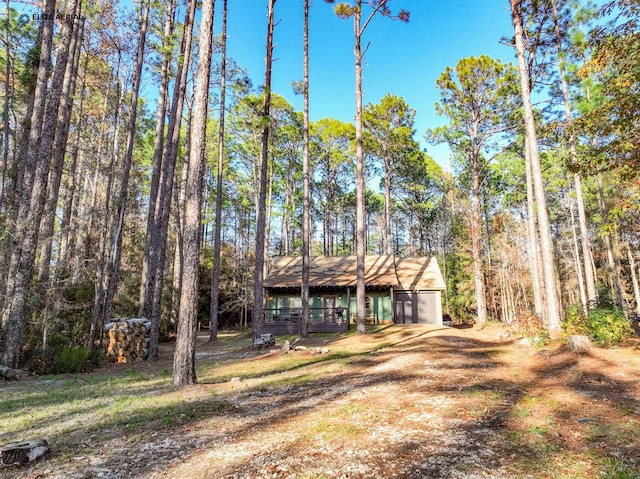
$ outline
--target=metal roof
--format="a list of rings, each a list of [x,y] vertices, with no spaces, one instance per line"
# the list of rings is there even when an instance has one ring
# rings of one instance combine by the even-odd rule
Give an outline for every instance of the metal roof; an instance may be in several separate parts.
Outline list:
[[[432,257],[415,257],[397,258],[391,255],[384,255],[374,256],[365,256],[365,282],[367,286],[386,286],[401,290],[444,290],[445,286],[436,258]],[[356,285],[356,256],[311,256],[310,261],[309,283],[311,287],[343,287]],[[275,257],[270,266],[268,274],[263,285],[268,288],[300,288],[302,273],[302,257]]]

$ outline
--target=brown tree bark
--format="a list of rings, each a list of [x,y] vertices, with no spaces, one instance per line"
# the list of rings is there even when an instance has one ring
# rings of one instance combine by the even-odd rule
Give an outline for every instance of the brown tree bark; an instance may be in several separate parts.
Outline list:
[[[586,286],[586,300],[583,305],[585,310],[591,308],[595,307],[597,300],[597,292],[594,272],[592,268],[591,251],[586,214],[583,196],[581,177],[579,173],[574,173],[574,187],[576,194],[576,199],[578,214],[578,222],[580,231],[580,235],[584,275],[584,282]],[[563,60],[562,60],[564,53],[562,45],[562,38],[558,15],[557,0],[551,0],[554,16],[555,35],[559,62],[559,70],[563,95],[566,123],[568,128],[571,159],[574,165],[578,165],[578,156],[575,136],[572,127],[573,122],[570,98]]]
[[[515,37],[515,43],[521,87],[521,93],[523,100],[525,134],[528,141],[528,147],[533,183],[540,240],[541,254],[544,264],[543,275],[546,294],[546,325],[551,336],[557,336],[561,330],[561,314],[556,279],[557,275],[547,207],[537,142],[535,123],[530,94],[529,74],[525,58],[525,50],[522,23],[520,12],[520,0],[510,0]]]
[[[614,245],[615,239],[608,231],[604,236],[610,284],[612,291],[612,297],[615,303],[616,307],[622,310],[624,308],[623,291],[619,273],[619,260],[614,249]],[[608,211],[604,195],[604,189],[602,179],[602,175],[598,174],[596,178],[598,190],[598,204],[603,220],[606,221]]]
[[[144,311],[149,313],[152,324],[150,337],[149,358],[157,359],[157,346],[159,335],[162,293],[163,289],[167,239],[171,205],[171,201],[180,132],[180,127],[184,102],[193,35],[193,28],[196,6],[196,0],[189,0],[183,28],[184,32],[181,47],[181,60],[174,89],[165,148],[162,160],[162,166],[157,200],[154,213],[153,232],[149,235],[150,243],[146,249],[150,255],[149,262],[147,292]],[[147,298],[151,298],[151,304],[147,304]]]
[[[219,121],[217,170],[216,183],[216,194],[213,267],[211,286],[210,327],[210,341],[216,341],[217,337],[219,321],[220,275],[221,265],[221,239],[222,217],[222,196],[225,150],[225,144],[224,140],[225,128],[226,82],[226,59],[227,37],[227,14],[228,16],[227,0],[223,0],[222,40],[221,43],[221,66],[220,104]]]
[[[175,354],[172,384],[176,386],[196,383],[195,360],[195,346],[198,308],[201,229],[202,191],[206,153],[206,131],[213,32],[214,0],[204,0],[203,4],[199,43],[199,61],[196,82],[196,89],[187,180],[184,237],[184,254],[183,277]]]
[[[145,251],[142,268],[138,316],[143,317],[151,317],[151,305],[153,297],[153,279],[149,275],[149,264],[153,252],[151,235],[158,234],[154,227],[155,223],[155,215],[161,172],[164,146],[165,124],[165,118],[167,114],[167,109],[169,78],[169,69],[171,57],[171,51],[169,38],[173,31],[175,8],[174,1],[167,2],[165,14],[165,22],[162,41],[163,52],[160,73],[160,84],[156,114],[155,136],[149,199],[145,245]]]
[[[38,273],[38,284],[44,288],[49,279],[56,211],[61,182],[68,137],[77,77],[84,24],[79,18],[81,14],[81,3],[76,1],[76,9],[73,14],[78,15],[73,28],[69,45],[70,59],[67,63],[64,77],[58,114],[56,132],[52,150],[52,163],[49,175],[47,197],[41,223],[40,237],[42,241]],[[83,111],[80,107],[80,116]]]
[[[301,338],[309,338],[310,304],[310,287],[309,283],[311,230],[310,225],[310,166],[309,143],[309,127],[310,123],[309,112],[309,18],[310,0],[304,0],[304,23],[303,56],[304,69],[303,78],[303,213],[302,236],[302,257],[301,300],[302,308],[300,326],[298,334]]]
[[[365,262],[366,248],[365,225],[365,190],[363,136],[362,101],[362,61],[363,55],[361,45],[363,31],[361,19],[362,1],[358,0],[355,4],[354,20],[355,40],[354,52],[355,56],[356,117],[356,228],[355,242],[356,246],[356,334],[366,334],[365,317],[366,313],[365,304]]]
[[[40,64],[38,71],[35,101],[30,134],[26,163],[33,169],[25,170],[22,186],[25,188],[18,209],[5,292],[7,301],[2,312],[1,329],[4,333],[0,364],[13,368],[18,368],[26,320],[26,303],[30,288],[30,282],[36,254],[40,221],[43,212],[49,169],[49,162],[55,131],[61,89],[68,56],[68,48],[62,47],[57,55],[55,72],[49,88],[51,97],[45,108],[45,99],[50,62],[53,28],[52,22],[44,22],[42,27]],[[61,39],[69,38],[70,25],[66,23],[61,32]],[[44,12],[53,12],[55,2],[47,0]],[[37,138],[33,136],[38,131],[42,132]]]
[[[485,286],[485,276],[483,260],[482,241],[480,194],[480,182],[481,170],[479,152],[478,148],[472,148],[470,161],[471,167],[472,186],[471,191],[471,231],[472,254],[474,266],[474,270],[478,324],[483,325],[487,322],[487,310]]]
[[[254,281],[254,305],[252,317],[252,329],[254,337],[260,336],[264,319],[264,291],[263,284],[264,278],[265,252],[266,242],[265,238],[267,226],[266,222],[267,210],[268,157],[269,149],[271,93],[271,86],[273,55],[274,7],[277,0],[268,0],[266,48],[264,91],[264,96],[262,112],[262,125],[260,159],[258,174],[258,196],[256,222],[256,243]]]
[[[122,174],[116,215],[105,280],[104,291],[104,300],[101,318],[103,325],[112,315],[113,299],[115,295],[117,284],[117,278],[120,266],[121,252],[127,199],[128,195],[130,174],[133,157],[133,150],[136,132],[136,126],[139,92],[142,79],[142,69],[144,61],[146,38],[150,9],[150,0],[141,5],[139,29],[138,33],[134,72],[132,82],[131,99],[129,109],[129,117],[127,127],[126,149],[122,169]],[[93,347],[96,334],[100,325],[93,320],[89,336],[89,346]]]

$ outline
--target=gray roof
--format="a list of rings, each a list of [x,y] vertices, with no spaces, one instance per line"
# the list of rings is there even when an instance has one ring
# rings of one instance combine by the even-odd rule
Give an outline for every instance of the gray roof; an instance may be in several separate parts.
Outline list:
[[[365,256],[365,285],[382,287],[386,286],[401,290],[444,290],[445,286],[436,258],[432,257],[415,257],[397,258],[391,255]],[[309,282],[311,287],[343,287],[356,285],[356,256],[312,256],[310,260]],[[270,266],[268,274],[263,285],[268,288],[300,288],[302,273],[302,257],[276,257]]]

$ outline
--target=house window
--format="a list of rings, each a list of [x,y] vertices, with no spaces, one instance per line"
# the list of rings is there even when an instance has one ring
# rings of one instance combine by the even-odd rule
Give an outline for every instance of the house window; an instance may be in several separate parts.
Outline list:
[[[370,310],[371,308],[371,297],[369,296],[365,296],[365,308],[366,310]]]
[[[285,296],[280,298],[279,305],[280,308],[301,308],[301,297],[299,296],[291,296],[287,297]]]

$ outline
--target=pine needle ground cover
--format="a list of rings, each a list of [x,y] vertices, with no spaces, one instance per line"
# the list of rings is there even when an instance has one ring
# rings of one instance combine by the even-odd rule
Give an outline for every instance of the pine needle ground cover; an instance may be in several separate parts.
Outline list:
[[[352,335],[318,336],[302,344],[308,348],[283,355],[279,349],[253,351],[249,334],[225,333],[216,344],[199,337],[197,359],[199,385],[178,389],[171,387],[172,344],[163,344],[159,361],[121,365],[107,364],[90,374],[29,377],[25,380],[0,383],[0,443],[44,437],[51,447],[51,455],[29,466],[0,469],[0,475],[9,478],[309,478],[635,478],[640,478],[640,357],[637,342],[577,355],[559,342],[538,348],[507,340],[499,326],[463,329],[419,326],[383,326],[362,337]],[[330,352],[316,355],[319,346]]]

